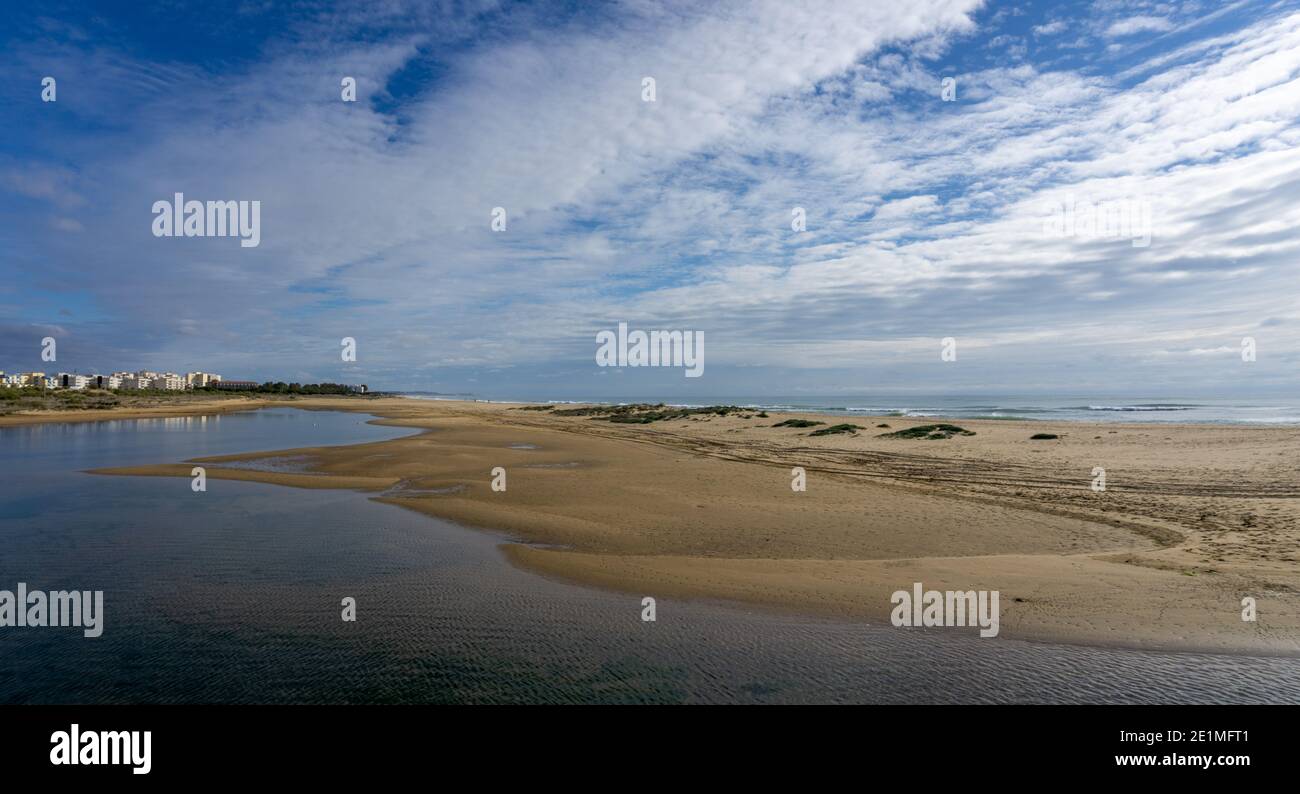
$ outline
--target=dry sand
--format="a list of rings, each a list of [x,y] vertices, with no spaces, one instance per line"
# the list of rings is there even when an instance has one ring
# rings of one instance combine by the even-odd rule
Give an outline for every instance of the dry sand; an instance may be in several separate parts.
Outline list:
[[[888,623],[891,593],[921,581],[927,589],[1000,590],[1002,636],[1115,646],[1295,654],[1300,646],[1300,428],[962,420],[977,435],[940,440],[884,439],[879,434],[930,422],[892,417],[799,416],[866,426],[852,436],[809,437],[809,429],[773,428],[772,424],[795,414],[712,416],[629,426],[496,404],[420,400],[303,398],[297,407],[367,411],[385,417],[379,422],[424,429],[414,436],[371,444],[274,451],[312,459],[307,475],[225,469],[222,462],[263,458],[271,452],[203,459],[209,479],[254,480],[301,487],[341,487],[374,491],[377,499],[510,536],[504,550],[512,563],[543,574],[643,595],[731,600],[782,610]],[[164,464],[102,473],[189,476],[189,465]],[[807,492],[791,491],[793,466],[807,469]],[[493,492],[490,470],[507,469],[507,491]],[[1258,621],[1243,621],[1241,600],[1257,599]],[[1092,491],[1094,466],[1106,468],[1106,491]],[[1039,432],[1057,433],[1060,440],[1030,441]]]

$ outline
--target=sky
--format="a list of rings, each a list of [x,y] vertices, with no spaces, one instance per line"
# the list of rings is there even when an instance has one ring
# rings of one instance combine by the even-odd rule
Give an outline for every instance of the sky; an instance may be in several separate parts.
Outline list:
[[[547,3],[467,2],[40,2],[0,10],[0,371],[205,370],[233,379],[365,383],[374,388],[540,399],[687,399],[706,395],[1019,394],[1246,397],[1300,392],[1300,2],[979,2],[975,0]],[[703,333],[704,374],[688,379],[681,367],[598,367],[596,334],[624,323],[634,329]],[[153,205],[178,193],[191,200],[260,201],[259,245],[245,247],[234,237],[155,236]],[[57,364],[40,360],[45,337],[57,340]],[[356,102],[343,101],[342,78],[356,79]],[[356,340],[356,361],[342,361],[342,338]],[[55,101],[42,101],[44,77],[55,78]],[[1242,360],[1244,338],[1254,340],[1255,360]]]

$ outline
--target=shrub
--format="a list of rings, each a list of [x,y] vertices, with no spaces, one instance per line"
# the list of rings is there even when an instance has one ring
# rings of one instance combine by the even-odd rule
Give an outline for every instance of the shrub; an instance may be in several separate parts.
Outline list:
[[[781,422],[774,424],[773,427],[780,427],[803,428],[811,427],[824,424],[824,422],[801,419],[788,419]]]
[[[887,438],[914,439],[941,440],[951,438],[958,435],[965,436],[973,436],[975,433],[955,425],[939,423],[939,424],[921,425],[890,433],[882,434],[878,437]]]
[[[835,434],[853,433],[857,430],[866,429],[861,426],[853,424],[844,423],[831,426],[812,432],[809,436],[823,436]]]

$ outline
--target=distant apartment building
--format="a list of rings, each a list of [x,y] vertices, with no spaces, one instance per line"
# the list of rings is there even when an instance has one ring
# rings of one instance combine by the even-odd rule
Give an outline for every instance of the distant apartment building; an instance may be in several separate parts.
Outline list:
[[[182,391],[186,389],[186,382],[184,378],[174,373],[165,373],[150,379],[150,388],[158,390],[171,390]]]
[[[91,376],[89,385],[100,388],[131,390],[173,390],[178,391],[187,389],[185,377],[172,372],[160,373],[149,371],[139,372],[116,372],[111,375],[103,376]]]
[[[141,377],[131,373],[121,379],[120,388],[126,390],[145,390],[151,388],[151,381],[149,378]]]
[[[195,372],[187,373],[186,380],[188,388],[205,388],[221,381],[221,376],[213,373]]]
[[[88,376],[69,373],[60,373],[56,376],[57,388],[76,390],[85,390],[91,383],[91,378]]]
[[[30,372],[28,373],[15,373],[5,376],[4,381],[6,385],[17,387],[39,387],[45,385],[46,377],[44,372]]]
[[[253,390],[259,387],[258,382],[237,380],[222,380],[210,383],[209,386],[216,389],[237,391],[246,390]]]
[[[121,388],[123,380],[121,376],[115,374],[113,375],[98,375],[90,376],[90,386],[94,388],[112,390]]]

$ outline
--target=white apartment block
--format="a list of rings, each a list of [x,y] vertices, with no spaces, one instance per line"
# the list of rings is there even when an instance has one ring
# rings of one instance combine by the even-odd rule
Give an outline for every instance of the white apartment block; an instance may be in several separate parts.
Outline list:
[[[91,379],[89,376],[66,373],[58,373],[56,380],[59,388],[75,390],[85,390],[91,383]]]
[[[187,374],[186,378],[187,386],[191,388],[203,388],[221,380],[221,376],[213,373],[196,372],[192,372]]]
[[[118,375],[93,375],[89,377],[89,385],[92,388],[109,389],[117,389],[121,387],[122,377]]]
[[[4,378],[6,385],[18,387],[41,386],[46,382],[45,373],[41,372],[31,372],[27,373],[13,373]]]
[[[186,384],[185,379],[175,374],[169,373],[150,379],[150,388],[162,390],[186,390]]]

